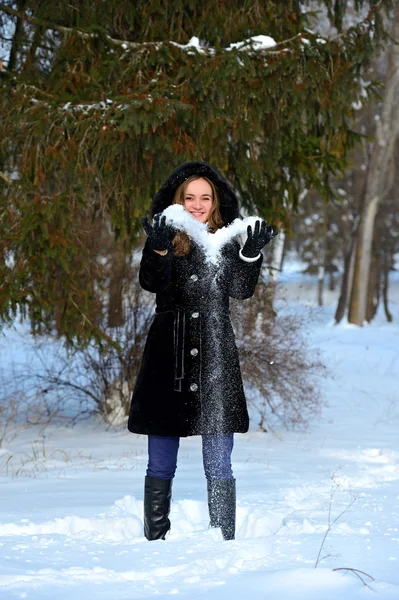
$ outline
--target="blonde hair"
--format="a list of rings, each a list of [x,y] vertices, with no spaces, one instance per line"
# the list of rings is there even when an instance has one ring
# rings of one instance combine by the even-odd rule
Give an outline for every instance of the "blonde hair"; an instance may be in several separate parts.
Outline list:
[[[192,175],[186,179],[183,183],[179,185],[175,192],[172,203],[184,205],[185,196],[187,187],[191,182],[200,179],[204,179],[210,186],[212,190],[212,204],[207,223],[209,231],[213,233],[218,229],[223,226],[223,222],[219,208],[219,198],[217,190],[215,186],[211,180],[201,175]],[[174,248],[174,254],[177,256],[184,256],[190,251],[190,240],[188,236],[185,232],[178,232],[175,236],[172,241]]]

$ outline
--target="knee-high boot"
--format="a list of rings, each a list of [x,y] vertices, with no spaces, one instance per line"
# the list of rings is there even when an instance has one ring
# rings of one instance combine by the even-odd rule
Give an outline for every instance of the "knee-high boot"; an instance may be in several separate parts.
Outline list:
[[[170,510],[172,485],[172,480],[167,480],[159,478],[146,476],[144,488],[144,533],[147,540],[165,539],[166,534],[170,528],[169,514]]]
[[[207,480],[208,504],[210,519],[210,523],[211,527],[220,527],[224,540],[233,540],[235,536],[236,506],[236,493],[235,478],[225,480]]]

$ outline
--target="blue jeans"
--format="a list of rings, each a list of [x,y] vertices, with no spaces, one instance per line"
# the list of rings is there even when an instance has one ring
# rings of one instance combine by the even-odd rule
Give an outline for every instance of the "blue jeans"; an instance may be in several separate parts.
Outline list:
[[[231,454],[233,449],[234,439],[234,434],[229,434],[202,435],[202,446],[203,462],[205,474],[207,480],[222,480],[231,479],[233,475],[231,463]],[[174,478],[177,465],[177,459],[180,437],[158,436],[148,435],[148,453],[149,457],[147,471],[147,476],[170,480]]]

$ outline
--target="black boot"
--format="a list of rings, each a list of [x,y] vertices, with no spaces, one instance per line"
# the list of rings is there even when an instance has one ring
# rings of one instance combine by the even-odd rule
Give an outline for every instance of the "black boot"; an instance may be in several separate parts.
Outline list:
[[[146,476],[144,490],[144,533],[147,540],[165,539],[166,534],[170,528],[170,521],[168,517],[170,510],[172,483],[173,480],[168,480]]]
[[[235,478],[225,480],[207,480],[208,500],[208,504],[210,519],[210,523],[211,527],[220,527],[223,535],[224,540],[233,540],[235,536],[236,506],[236,495]]]

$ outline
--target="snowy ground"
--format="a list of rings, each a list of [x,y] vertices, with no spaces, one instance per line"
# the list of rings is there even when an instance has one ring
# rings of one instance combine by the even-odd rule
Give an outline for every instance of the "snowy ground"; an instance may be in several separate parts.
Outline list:
[[[377,597],[399,600],[399,302],[397,281],[393,297],[394,324],[386,324],[382,316],[370,327],[332,326],[333,305],[320,309],[311,306],[315,297],[314,280],[289,275],[285,278],[291,300],[299,299],[298,307],[311,315],[310,337],[313,345],[321,349],[332,374],[322,383],[328,406],[306,434],[280,432],[278,437],[256,432],[237,436],[233,456],[238,498],[236,541],[224,542],[219,531],[208,529],[206,486],[202,470],[199,438],[182,439],[171,514],[172,532],[166,541],[148,543],[143,537],[142,512],[142,491],[146,457],[146,438],[88,423],[69,429],[51,426],[43,433],[35,427],[22,432],[0,449],[0,599],[115,600],[175,596],[183,598],[240,600],[244,597],[266,600],[357,600]],[[12,334],[0,340],[2,358],[19,342]],[[353,573],[333,570],[342,567],[358,568],[375,578],[375,582],[361,574],[368,587]],[[341,514],[324,541],[318,567],[314,568],[331,514],[330,523]]]

